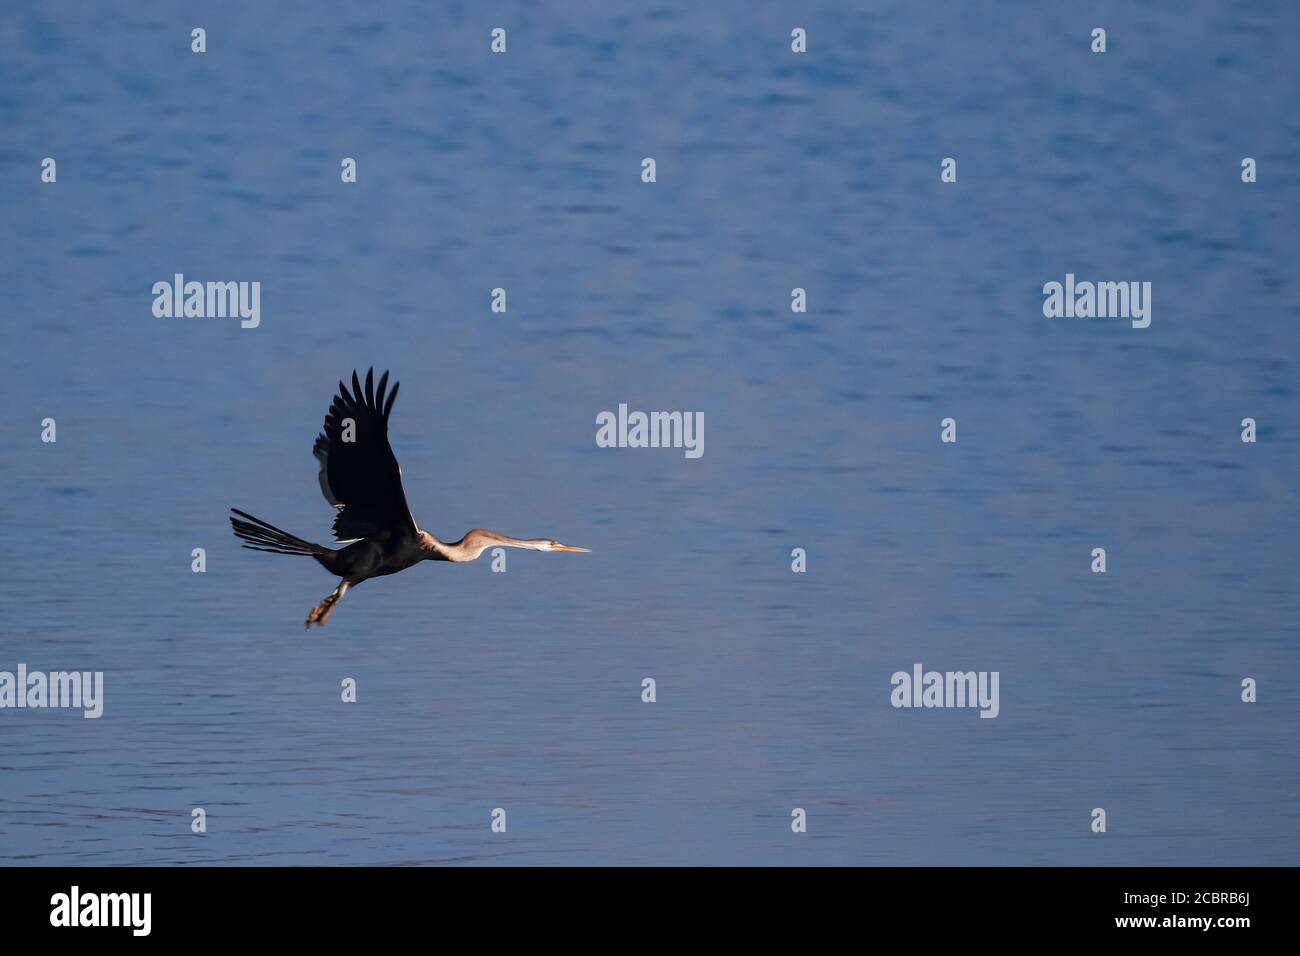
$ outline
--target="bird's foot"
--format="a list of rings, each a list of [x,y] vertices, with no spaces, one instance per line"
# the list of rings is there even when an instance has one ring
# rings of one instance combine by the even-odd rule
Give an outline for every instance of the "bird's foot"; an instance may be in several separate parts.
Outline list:
[[[331,595],[315,605],[308,615],[305,621],[304,628],[309,629],[314,624],[321,626],[325,626],[332,611],[336,599]]]
[[[314,624],[325,626],[333,610],[352,584],[345,578],[334,591],[320,602],[309,612],[304,625],[305,629],[309,629]]]

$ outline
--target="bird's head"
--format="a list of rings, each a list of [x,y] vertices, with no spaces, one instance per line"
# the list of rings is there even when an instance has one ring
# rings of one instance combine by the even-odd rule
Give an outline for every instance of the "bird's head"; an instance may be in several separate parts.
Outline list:
[[[577,552],[588,553],[591,549],[565,545],[553,540],[547,540],[539,550],[557,552]]]

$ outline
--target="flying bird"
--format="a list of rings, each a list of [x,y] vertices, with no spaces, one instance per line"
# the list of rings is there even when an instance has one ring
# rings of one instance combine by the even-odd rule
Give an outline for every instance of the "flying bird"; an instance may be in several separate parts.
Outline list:
[[[542,538],[513,538],[477,527],[456,542],[445,542],[417,526],[407,504],[398,463],[388,440],[388,420],[400,385],[396,381],[388,392],[388,371],[374,384],[372,367],[363,386],[354,370],[351,393],[341,380],[326,416],[323,431],[317,438],[312,452],[319,462],[319,485],[327,502],[337,510],[333,526],[335,543],[345,546],[334,549],[299,538],[234,507],[230,523],[246,549],[312,557],[340,581],[335,590],[312,608],[303,626],[326,625],[332,612],[348,590],[370,578],[397,573],[426,560],[466,562],[475,560],[488,548],[501,546],[548,552],[585,552],[589,550]]]

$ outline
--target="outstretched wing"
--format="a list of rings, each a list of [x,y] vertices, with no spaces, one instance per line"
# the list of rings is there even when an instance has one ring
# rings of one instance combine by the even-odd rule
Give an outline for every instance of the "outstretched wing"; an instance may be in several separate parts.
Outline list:
[[[416,535],[417,529],[405,499],[399,466],[388,441],[387,432],[388,418],[399,388],[396,382],[385,398],[388,374],[384,373],[374,389],[373,368],[368,371],[363,389],[355,370],[352,376],[352,394],[342,381],[325,419],[323,432],[316,440],[312,453],[320,462],[319,482],[326,500],[339,509],[333,526],[336,541],[344,541],[372,536],[384,531],[396,531]]]

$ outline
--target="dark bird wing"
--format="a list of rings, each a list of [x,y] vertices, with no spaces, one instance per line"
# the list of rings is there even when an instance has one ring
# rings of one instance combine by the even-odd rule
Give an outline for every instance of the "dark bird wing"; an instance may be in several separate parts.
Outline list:
[[[400,384],[395,382],[387,394],[388,372],[384,373],[375,389],[372,368],[368,371],[363,388],[355,370],[352,377],[352,393],[342,381],[325,419],[323,432],[316,440],[312,453],[320,462],[319,482],[326,500],[339,509],[333,526],[336,541],[369,537],[385,531],[416,535],[417,528],[404,496],[399,465],[387,439],[388,419]]]

